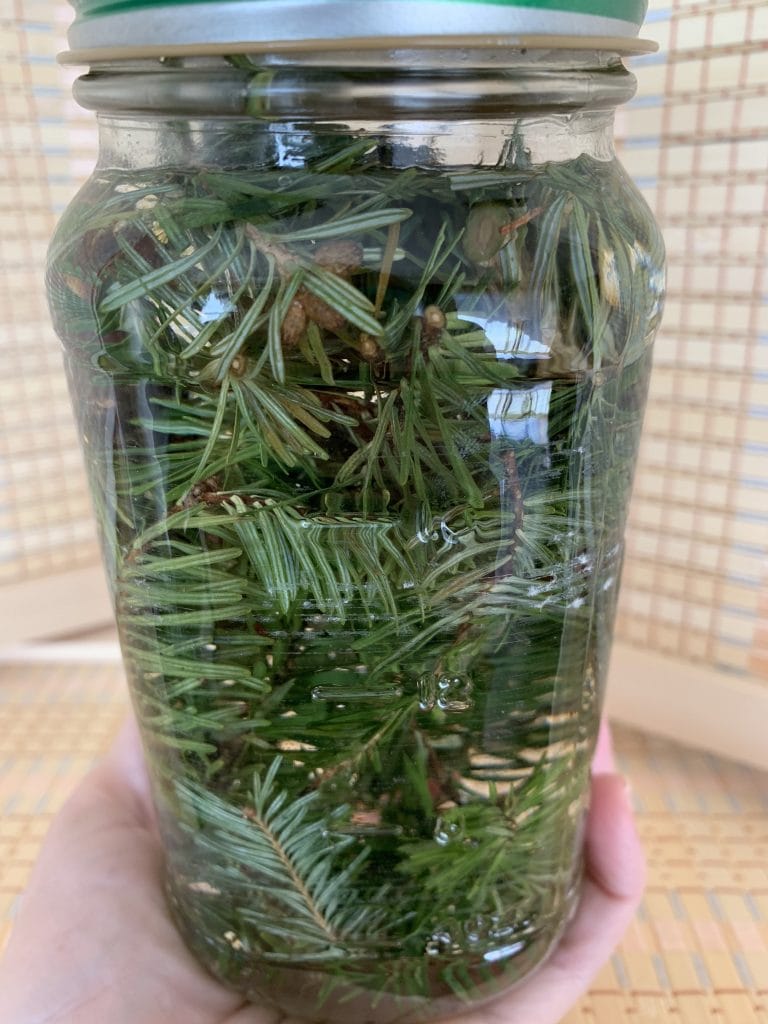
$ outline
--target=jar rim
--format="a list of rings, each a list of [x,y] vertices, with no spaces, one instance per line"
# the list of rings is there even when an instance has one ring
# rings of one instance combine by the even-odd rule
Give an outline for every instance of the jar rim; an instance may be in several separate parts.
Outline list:
[[[504,51],[548,50],[609,52],[622,56],[638,56],[654,53],[659,49],[658,43],[647,39],[600,36],[575,36],[538,34],[514,36],[479,35],[467,36],[432,36],[346,37],[332,40],[320,39],[298,41],[284,40],[259,43],[236,42],[180,45],[120,45],[74,49],[58,53],[57,62],[66,66],[84,66],[122,61],[225,56],[236,54],[251,55],[277,54],[290,55],[318,54],[331,50],[338,52],[342,50],[354,51],[440,49]]]

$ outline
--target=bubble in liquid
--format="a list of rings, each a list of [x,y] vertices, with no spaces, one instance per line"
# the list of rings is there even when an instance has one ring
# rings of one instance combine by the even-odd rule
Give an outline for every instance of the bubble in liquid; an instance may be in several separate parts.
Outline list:
[[[438,818],[435,825],[433,836],[438,845],[446,846],[458,836],[460,830],[458,824],[454,822],[443,822],[443,818]]]
[[[419,708],[423,711],[432,711],[436,707],[445,712],[456,713],[465,711],[472,707],[472,681],[468,675],[449,675],[425,674],[419,678],[416,685]]]
[[[433,675],[425,674],[418,679],[417,684],[417,693],[419,708],[423,711],[432,711],[436,705],[437,701],[437,693],[436,680]]]
[[[493,920],[497,915],[492,915],[488,917],[479,914],[476,918],[471,918],[464,923],[463,928],[465,942],[469,949],[477,949],[487,944]]]
[[[455,944],[450,934],[446,931],[436,931],[430,936],[425,945],[425,951],[428,956],[435,956],[450,954],[454,949]]]
[[[461,712],[469,709],[472,705],[471,695],[472,691],[472,683],[470,678],[465,675],[446,676],[439,677],[437,684],[437,706],[442,710],[449,712]]]

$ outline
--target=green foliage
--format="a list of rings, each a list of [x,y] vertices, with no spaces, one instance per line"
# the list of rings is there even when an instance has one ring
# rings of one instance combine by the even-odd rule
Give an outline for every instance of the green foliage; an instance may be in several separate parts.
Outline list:
[[[304,170],[163,171],[149,188],[122,172],[108,172],[66,216],[53,247],[50,292],[55,321],[67,347],[130,677],[162,798],[162,821],[174,867],[177,912],[229,981],[243,986],[266,965],[310,965],[329,977],[324,998],[364,989],[398,998],[465,997],[498,972],[512,977],[555,935],[572,895],[580,811],[614,611],[623,526],[649,368],[649,340],[660,303],[660,249],[628,185],[613,167],[583,158],[567,164],[449,174],[380,168],[370,139],[337,141]]]
[[[193,841],[196,854],[216,865],[240,875],[242,892],[250,894],[254,902],[240,910],[244,922],[256,924],[270,961],[346,958],[354,941],[376,929],[376,920],[359,905],[350,906],[345,897],[367,857],[367,850],[359,850],[345,865],[338,863],[354,843],[352,836],[337,836],[330,840],[317,826],[318,793],[309,793],[293,800],[276,783],[282,759],[277,756],[263,776],[254,776],[251,803],[242,810],[183,780],[177,784],[177,794],[187,821],[193,821]],[[328,816],[327,825],[344,818],[347,808],[339,806]],[[301,945],[296,945],[296,936],[301,935]]]

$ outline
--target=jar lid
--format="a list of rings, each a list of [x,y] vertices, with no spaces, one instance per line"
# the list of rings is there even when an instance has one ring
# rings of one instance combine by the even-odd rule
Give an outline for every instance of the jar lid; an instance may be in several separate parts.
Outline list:
[[[68,63],[138,56],[318,49],[332,45],[348,47],[401,47],[405,45],[524,46],[612,49],[622,52],[646,52],[656,45],[636,39],[647,8],[647,0],[70,0],[77,13],[68,35],[71,51],[62,58]]]

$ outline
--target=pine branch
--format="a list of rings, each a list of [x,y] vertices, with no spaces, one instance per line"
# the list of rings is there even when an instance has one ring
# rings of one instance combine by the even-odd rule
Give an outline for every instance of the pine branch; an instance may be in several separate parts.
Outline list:
[[[330,841],[311,816],[320,798],[313,792],[297,799],[276,786],[282,759],[277,756],[264,776],[254,775],[252,801],[239,810],[206,792],[183,782],[176,783],[179,799],[195,820],[194,846],[212,860],[208,869],[209,884],[215,888],[217,865],[234,865],[250,890],[261,893],[262,911],[251,901],[240,909],[244,920],[258,925],[260,933],[272,940],[271,959],[287,956],[295,961],[322,950],[326,956],[345,957],[345,945],[353,940],[349,925],[357,920],[359,898],[350,887],[368,855],[363,849],[341,866],[342,855],[354,844],[353,838],[340,836]],[[331,817],[336,823],[343,819],[346,808],[338,807]]]
[[[131,172],[108,171],[69,212],[53,248],[52,303],[74,378],[85,384],[79,404],[101,527],[111,564],[126,662],[153,758],[178,870],[187,873],[177,901],[230,981],[263,975],[266,962],[327,973],[329,995],[367,989],[400,998],[464,997],[552,939],[573,881],[570,848],[590,753],[582,732],[594,720],[612,619],[626,503],[649,369],[649,337],[662,305],[661,249],[627,184],[610,164],[583,159],[542,167],[514,166],[470,173],[387,169],[374,139],[322,136],[305,168],[161,173],[149,188]],[[486,922],[470,941],[467,921]]]

